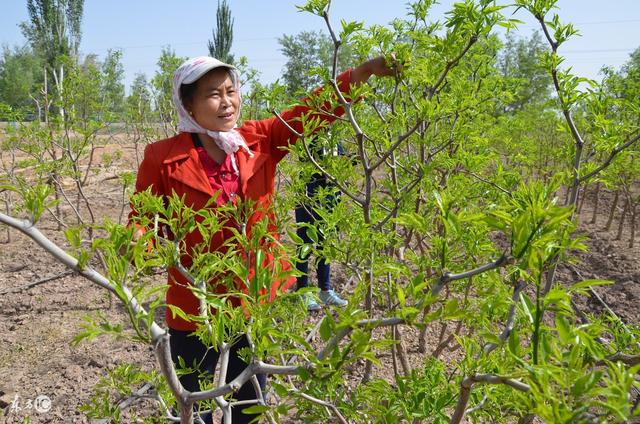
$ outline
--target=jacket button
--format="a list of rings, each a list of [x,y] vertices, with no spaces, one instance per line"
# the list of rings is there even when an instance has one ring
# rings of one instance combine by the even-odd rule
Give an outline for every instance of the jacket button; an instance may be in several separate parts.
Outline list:
[[[231,196],[229,197],[234,197],[236,195],[235,192],[231,192],[229,195]]]

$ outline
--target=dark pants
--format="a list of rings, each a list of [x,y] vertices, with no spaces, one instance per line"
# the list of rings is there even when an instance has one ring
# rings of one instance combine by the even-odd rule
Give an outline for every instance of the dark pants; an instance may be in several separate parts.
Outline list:
[[[186,366],[193,369],[198,368],[205,376],[200,377],[197,371],[179,377],[181,383],[188,391],[200,391],[199,378],[207,378],[212,379],[220,353],[206,347],[192,332],[169,329],[171,353],[174,364],[178,367],[178,357],[182,357]],[[230,349],[226,383],[236,378],[248,365],[238,356],[238,350],[249,346],[247,338],[244,334]],[[233,396],[236,400],[249,400],[258,398],[250,381],[240,388]],[[242,423],[249,423],[256,415],[243,414],[241,410],[252,405],[232,408],[232,420],[233,424]],[[263,391],[266,386],[266,375],[256,375]],[[212,423],[211,414],[203,414],[202,417],[205,423]]]
[[[312,210],[310,206],[303,205],[296,207],[295,211],[296,223],[305,223],[316,226],[318,238],[318,244],[317,248],[321,249],[324,238],[323,230],[317,224],[321,219],[316,212]],[[328,290],[331,288],[330,277],[330,265],[323,256],[318,256],[316,262],[316,271],[318,286],[321,290]],[[308,287],[308,283],[309,255],[303,256],[299,248],[298,259],[296,268],[303,274],[297,278],[297,287],[300,288]],[[307,227],[301,225],[297,230],[297,235],[302,239],[305,244],[313,244],[307,233]]]

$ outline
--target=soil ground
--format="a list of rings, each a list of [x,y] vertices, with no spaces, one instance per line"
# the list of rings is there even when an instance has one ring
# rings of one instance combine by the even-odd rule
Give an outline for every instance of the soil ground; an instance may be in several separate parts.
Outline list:
[[[81,331],[82,317],[98,310],[115,323],[126,324],[126,316],[116,301],[111,301],[104,291],[82,278],[71,274],[28,288],[23,287],[47,277],[54,277],[64,273],[66,269],[24,235],[0,226],[0,349],[0,423],[21,423],[28,416],[31,423],[84,423],[91,422],[78,408],[87,401],[98,379],[121,363],[135,363],[148,370],[154,368],[155,360],[149,346],[103,337],[76,345],[72,344],[74,337]],[[571,267],[561,266],[558,276],[561,281],[574,282],[584,278],[611,279],[615,284],[598,287],[597,291],[604,302],[627,323],[640,324],[640,239],[633,248],[628,245],[630,223],[624,223],[622,240],[615,240],[618,222],[608,232],[603,229],[611,202],[611,193],[600,192],[602,213],[595,224],[590,224],[592,199],[588,197],[580,216],[580,230],[587,238],[588,251],[578,255],[579,261]],[[86,191],[102,215],[108,215],[117,220],[121,213],[121,193],[113,177],[118,167],[135,170],[134,155],[126,150],[124,156],[108,166],[103,163],[91,177]],[[410,362],[418,363],[422,354],[417,352],[418,334],[406,331],[404,337]],[[54,222],[48,216],[38,227],[55,242],[63,242]],[[347,294],[353,289],[339,269],[334,279],[336,288]],[[45,413],[37,412],[33,403],[40,396],[47,396],[51,401],[51,409]],[[578,304],[588,312],[604,309],[602,303],[593,298]],[[376,375],[391,375],[390,367],[375,368]],[[119,146],[108,146],[103,152],[116,151]],[[315,321],[321,318],[316,314],[308,318]],[[437,340],[437,334],[430,334],[429,339]],[[354,385],[358,376],[353,376]]]

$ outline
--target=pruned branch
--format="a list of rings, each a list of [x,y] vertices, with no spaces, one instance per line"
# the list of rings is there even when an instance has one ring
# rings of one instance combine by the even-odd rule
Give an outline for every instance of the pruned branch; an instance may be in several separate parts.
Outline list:
[[[565,103],[562,97],[562,89],[560,85],[557,73],[558,73],[558,69],[555,66],[551,71],[553,83],[561,105],[562,112],[569,127],[573,138],[577,146],[581,148],[584,144],[584,141],[577,127],[568,107]],[[553,39],[548,30],[548,28],[543,16],[537,15],[536,18],[540,24],[554,54],[557,54],[557,50],[559,45],[557,41]]]
[[[208,399],[212,399],[238,390],[256,374],[268,374],[295,375],[299,373],[300,366],[296,365],[287,366],[267,364],[261,361],[255,361],[250,364],[233,380],[221,386],[209,390],[189,393],[185,396],[191,403]]]

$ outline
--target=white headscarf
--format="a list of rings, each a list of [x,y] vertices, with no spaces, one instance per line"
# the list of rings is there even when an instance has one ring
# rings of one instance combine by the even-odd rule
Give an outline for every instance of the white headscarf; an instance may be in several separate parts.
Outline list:
[[[203,128],[194,120],[186,110],[182,102],[180,95],[180,86],[183,84],[190,84],[194,82],[211,70],[217,68],[222,67],[227,68],[238,95],[240,97],[239,76],[236,68],[211,57],[205,56],[200,56],[187,60],[175,71],[173,79],[173,85],[172,98],[178,113],[179,119],[178,130],[182,132],[186,132],[206,134],[213,138],[217,146],[221,148],[226,154],[231,156],[231,160],[234,171],[238,175],[238,170],[235,157],[235,153],[241,148],[245,150],[250,156],[253,156],[244,139],[235,129],[228,131],[214,131]]]

